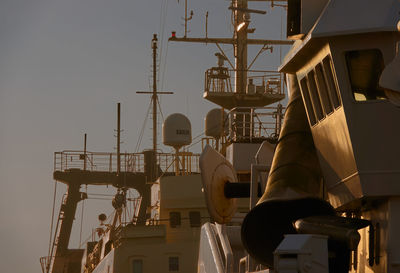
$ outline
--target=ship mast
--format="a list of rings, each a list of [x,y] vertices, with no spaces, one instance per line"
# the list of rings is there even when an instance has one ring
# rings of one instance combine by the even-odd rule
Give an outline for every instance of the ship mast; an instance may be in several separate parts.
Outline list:
[[[217,79],[221,82],[228,81],[230,76],[228,69],[221,66],[212,68],[207,71],[205,80],[206,84],[203,97],[225,109],[232,111],[236,111],[233,118],[239,129],[234,133],[243,140],[251,140],[254,129],[252,123],[252,112],[251,108],[262,107],[279,101],[284,98],[284,94],[280,92],[273,94],[273,92],[257,92],[252,91],[255,87],[253,83],[254,76],[249,75],[251,66],[260,54],[260,53],[269,48],[268,45],[291,45],[293,41],[283,40],[248,39],[248,33],[253,33],[255,29],[249,28],[250,22],[250,14],[265,14],[265,11],[248,8],[248,2],[267,2],[272,0],[232,0],[229,8],[232,12],[234,17],[234,29],[233,38],[209,38],[207,31],[205,37],[199,38],[186,37],[186,28],[184,37],[176,37],[176,33],[172,31],[172,36],[169,41],[181,42],[208,43],[215,43],[221,53],[215,55],[228,61],[232,68],[234,73],[234,87],[233,92],[220,87],[220,90],[210,90],[209,87],[214,85],[211,82]],[[248,63],[248,45],[262,45],[261,49],[249,66]],[[219,44],[231,44],[233,48],[235,62],[232,64]],[[188,19],[185,16],[185,26]],[[264,79],[263,85],[258,87],[264,87]],[[229,85],[226,89],[230,88],[230,82]]]
[[[234,38],[208,38],[208,34],[203,38],[194,38],[186,36],[186,30],[184,37],[176,37],[175,32],[173,32],[172,37],[169,38],[169,41],[180,42],[203,43],[215,43],[221,52],[223,56],[227,57],[218,44],[230,44],[234,46],[235,68],[234,66],[235,74],[235,93],[242,94],[246,92],[247,76],[248,66],[247,61],[247,49],[249,44],[254,45],[290,45],[294,42],[286,40],[276,40],[254,39],[248,39],[248,33],[254,32],[254,29],[248,29],[250,21],[250,14],[253,13],[265,14],[267,12],[253,9],[248,9],[248,2],[252,1],[255,2],[267,2],[272,0],[232,0],[232,5],[228,8],[231,9],[234,15]],[[241,106],[239,101],[238,106]],[[186,5],[184,9],[187,9]]]
[[[236,77],[235,76],[236,85],[235,83],[236,88],[235,93],[245,93],[245,87],[247,83],[247,28],[246,24],[248,25],[249,21],[248,14],[243,11],[247,10],[248,5],[247,0],[237,0],[232,2],[232,4],[234,11],[235,27],[234,36],[236,40],[236,45],[234,46],[235,64],[235,69]]]
[[[157,36],[155,33],[152,41],[153,57],[153,91],[152,95],[153,111],[152,115],[153,121],[153,151],[157,151],[157,102],[158,98],[157,91],[157,69],[156,65],[157,53]]]
[[[157,112],[158,94],[173,94],[173,92],[162,91],[158,91],[157,88],[157,55],[158,41],[157,34],[153,34],[152,45],[152,51],[153,61],[152,65],[153,79],[153,85],[152,92],[146,91],[138,91],[135,93],[140,94],[151,94],[152,106],[153,134],[153,150],[155,154],[157,151]]]

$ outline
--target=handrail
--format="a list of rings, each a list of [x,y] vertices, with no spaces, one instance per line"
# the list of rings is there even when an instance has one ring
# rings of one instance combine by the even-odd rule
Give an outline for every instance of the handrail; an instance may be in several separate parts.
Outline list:
[[[221,244],[222,250],[225,260],[225,273],[228,273],[233,272],[233,254],[231,246],[226,231],[226,226],[224,225],[216,224],[217,234],[218,237]]]
[[[60,221],[62,218],[62,208],[65,202],[66,195],[65,193],[62,197],[61,204],[58,216],[56,227],[54,233],[53,239],[51,244],[50,255],[45,257],[40,258],[40,261],[42,268],[43,273],[47,272],[51,272],[53,266],[55,255],[54,251],[58,244],[58,240],[60,225]],[[46,271],[43,271],[43,266],[44,266],[43,262],[47,262],[46,263],[45,267]]]
[[[43,256],[45,257],[40,257],[40,263],[42,271],[42,273],[48,273],[49,267],[48,269],[49,260],[52,258],[49,256]]]
[[[94,152],[86,151],[86,158],[83,151],[77,150],[65,150],[63,151],[54,153],[54,171],[69,171],[75,169],[84,170],[84,162],[86,159],[86,170],[90,171],[117,172],[117,153],[101,152]],[[200,155],[186,152],[182,152],[177,154],[169,153],[157,153],[157,162],[162,172],[177,172],[182,174],[199,173],[198,160]],[[121,170],[128,172],[144,172],[144,153],[121,153]],[[172,163],[178,159],[179,170],[176,170],[176,164]]]
[[[259,138],[269,138],[274,139],[278,137],[280,132],[283,118],[284,107],[280,104],[275,107],[237,107],[230,110],[227,115],[227,119],[224,121],[229,123],[228,127],[229,129],[228,135],[230,140],[234,142],[243,141],[252,141]]]
[[[258,93],[260,92],[264,93],[277,94],[284,94],[283,82],[282,78],[282,74],[276,71],[264,70],[246,70],[249,82],[248,86],[253,86],[254,92]],[[235,70],[224,67],[213,67],[206,70],[205,75],[205,84],[204,88],[205,92],[232,93],[235,88],[235,83],[230,82],[234,77]]]
[[[208,222],[202,226],[201,231],[201,236],[199,252],[199,261],[198,263],[200,268],[199,272],[208,272],[225,273],[225,264],[223,259],[226,258],[222,254],[217,241],[217,232],[214,230],[215,226]]]

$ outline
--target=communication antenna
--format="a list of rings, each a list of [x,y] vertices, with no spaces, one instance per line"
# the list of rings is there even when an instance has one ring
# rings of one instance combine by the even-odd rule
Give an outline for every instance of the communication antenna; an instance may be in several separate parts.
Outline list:
[[[120,117],[121,105],[119,102],[117,105],[117,176],[119,176],[121,167],[120,149],[120,143],[121,145],[120,139],[121,135],[120,122]]]
[[[190,15],[188,18],[187,2],[187,0],[185,0],[185,17],[183,18],[185,22],[184,26],[185,28],[185,32],[184,36],[186,39],[187,35],[187,25],[188,21],[192,20],[194,14],[193,10],[190,11]]]
[[[208,19],[209,13],[207,10],[206,14],[205,18],[206,16],[205,25],[205,37],[208,38]]]

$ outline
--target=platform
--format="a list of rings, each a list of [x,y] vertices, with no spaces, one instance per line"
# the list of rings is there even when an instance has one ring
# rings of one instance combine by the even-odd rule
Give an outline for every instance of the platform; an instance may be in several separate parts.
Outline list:
[[[263,94],[257,93],[253,94],[221,92],[213,92],[209,91],[203,93],[203,98],[204,98],[226,109],[231,109],[237,107],[261,107],[275,103],[285,98],[284,94],[277,93],[273,94],[269,93],[261,93]]]

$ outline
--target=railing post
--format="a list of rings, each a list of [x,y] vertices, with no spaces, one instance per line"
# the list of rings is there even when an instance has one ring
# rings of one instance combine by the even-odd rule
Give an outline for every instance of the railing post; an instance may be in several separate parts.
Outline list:
[[[125,151],[124,157],[125,161],[124,159],[125,163],[125,172],[127,172],[127,167],[126,169],[127,164],[126,157],[126,153]]]
[[[229,116],[229,134],[231,139],[233,140],[232,129],[232,113],[230,113]]]
[[[85,132],[84,137],[84,171],[86,171],[86,162],[87,158],[86,160],[87,154],[87,135]]]
[[[254,115],[254,110],[255,109],[251,108],[250,113],[250,142],[252,142],[254,127],[253,129]]]
[[[54,170],[53,171],[57,170],[57,153],[54,153],[53,164],[53,168]]]

